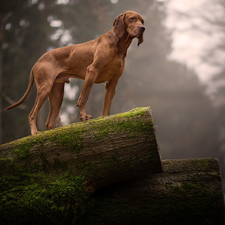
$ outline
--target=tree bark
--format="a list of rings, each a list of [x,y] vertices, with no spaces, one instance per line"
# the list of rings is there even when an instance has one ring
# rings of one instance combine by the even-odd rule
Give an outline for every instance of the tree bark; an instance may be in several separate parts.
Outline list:
[[[212,158],[206,159],[169,160],[162,160],[164,169],[163,173],[155,174],[131,180],[116,183],[99,190],[89,199],[89,207],[86,214],[77,221],[76,225],[96,224],[107,225],[130,225],[135,224],[150,225],[163,225],[167,224],[180,225],[190,225],[211,224],[224,225],[224,202],[223,198],[220,171],[218,161]]]
[[[144,224],[176,224],[182,225],[193,224],[223,224],[224,220],[223,198],[219,166],[216,159],[161,160],[155,135],[151,112],[149,108],[137,108],[129,112],[74,124],[28,137],[0,146],[0,218],[1,224],[74,224],[79,225],[94,224]]]
[[[5,224],[17,224],[20,219],[22,224],[31,223],[36,216],[39,222],[48,222],[54,224],[67,223],[75,220],[83,214],[82,206],[88,197],[96,190],[109,184],[123,180],[130,179],[162,171],[162,166],[151,113],[150,109],[148,108],[137,108],[126,113],[100,118],[94,120],[72,124],[68,126],[45,132],[18,140],[5,144],[0,147],[0,193],[3,193],[3,200],[0,207],[4,212],[0,213]]]
[[[72,171],[74,175],[81,175],[85,170],[90,170],[90,181],[95,180],[96,189],[121,180],[137,177],[147,173],[153,173],[162,171],[161,161],[158,149],[158,145],[156,140],[151,112],[149,108],[138,108],[129,112],[112,116],[101,118],[83,123],[76,123],[68,126],[28,137],[2,145],[0,149],[0,155],[6,155],[9,160],[22,164],[26,161],[31,165],[37,165],[41,170],[48,168],[51,172],[55,167],[56,161],[62,164],[67,164],[68,169]],[[43,157],[46,158],[43,162]]]

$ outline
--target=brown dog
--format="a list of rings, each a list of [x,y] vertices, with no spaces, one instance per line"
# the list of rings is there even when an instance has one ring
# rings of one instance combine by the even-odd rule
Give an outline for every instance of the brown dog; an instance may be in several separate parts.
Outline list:
[[[45,53],[37,62],[31,70],[28,87],[23,97],[16,103],[5,109],[7,110],[16,107],[25,101],[30,92],[35,79],[37,90],[37,97],[33,108],[28,117],[31,129],[31,134],[37,134],[36,120],[38,113],[44,102],[48,97],[50,104],[50,110],[46,124],[46,129],[51,129],[55,128],[55,122],[60,110],[62,104],[64,92],[64,84],[69,82],[69,78],[76,78],[85,80],[83,86],[77,105],[79,107],[80,115],[80,119],[83,121],[93,118],[91,115],[86,115],[85,105],[87,101],[89,94],[93,84],[106,82],[102,116],[109,115],[112,101],[115,94],[117,83],[124,69],[127,50],[134,38],[138,38],[138,45],[143,42],[143,33],[145,30],[144,21],[141,15],[132,11],[127,11],[116,18],[113,24],[113,29],[98,38],[88,42],[65,47],[58,48]]]

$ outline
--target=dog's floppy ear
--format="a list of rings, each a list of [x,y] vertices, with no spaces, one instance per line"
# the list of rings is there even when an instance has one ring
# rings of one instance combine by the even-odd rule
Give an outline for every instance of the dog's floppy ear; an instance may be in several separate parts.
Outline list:
[[[125,25],[124,20],[125,14],[123,14],[125,13],[121,14],[118,16],[116,18],[113,23],[114,28],[113,29],[115,33],[116,33],[119,38],[122,38],[125,32]]]
[[[138,46],[144,41],[143,38],[143,33],[142,36],[138,38]]]

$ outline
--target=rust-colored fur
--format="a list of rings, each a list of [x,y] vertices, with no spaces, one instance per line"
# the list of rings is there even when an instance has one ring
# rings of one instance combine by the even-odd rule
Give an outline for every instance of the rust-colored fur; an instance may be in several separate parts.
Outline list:
[[[81,121],[87,120],[92,118],[92,116],[86,114],[85,106],[91,89],[93,84],[106,82],[102,116],[109,115],[112,101],[115,94],[117,84],[119,79],[123,72],[128,48],[134,38],[138,38],[138,45],[143,42],[143,33],[145,29],[143,25],[144,21],[141,15],[132,11],[127,11],[116,18],[113,24],[113,29],[98,38],[85,43],[54,49],[44,54],[37,62],[31,70],[28,88],[23,97],[16,103],[6,109],[7,110],[15,107],[24,102],[30,92],[35,80],[37,89],[37,97],[33,108],[28,117],[31,129],[31,134],[35,134],[38,133],[36,125],[36,121],[38,113],[44,102],[48,97],[50,104],[50,110],[46,125],[47,130],[55,128],[55,122],[60,110],[62,104],[64,92],[64,84],[69,82],[69,78],[76,78],[85,80],[83,86],[77,105],[79,108]]]

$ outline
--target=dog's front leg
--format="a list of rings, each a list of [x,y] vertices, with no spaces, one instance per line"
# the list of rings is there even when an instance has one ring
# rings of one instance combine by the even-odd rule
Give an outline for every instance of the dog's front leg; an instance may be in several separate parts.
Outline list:
[[[118,82],[118,79],[115,79],[115,78],[111,80],[106,82],[105,87],[105,93],[103,105],[102,116],[105,116],[110,115],[110,110],[112,102],[113,99],[116,91],[116,87]]]
[[[77,103],[77,105],[79,108],[80,117],[81,121],[83,121],[87,120],[92,119],[92,116],[90,115],[86,115],[86,111],[85,106],[87,101],[92,87],[98,75],[98,71],[96,67],[95,69],[95,66],[91,64],[92,65],[88,66],[86,74],[84,83],[82,89],[79,99]]]

